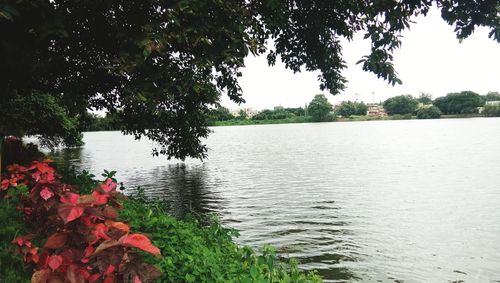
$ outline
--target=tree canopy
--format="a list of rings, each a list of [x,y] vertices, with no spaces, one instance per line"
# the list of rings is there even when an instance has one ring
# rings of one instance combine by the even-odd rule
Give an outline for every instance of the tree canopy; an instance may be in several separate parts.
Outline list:
[[[470,35],[476,26],[485,26],[491,30],[489,37],[500,42],[498,0],[467,1],[457,0],[419,0],[385,1],[343,0],[335,1],[303,0],[287,1],[275,0],[235,1],[176,0],[170,1],[144,0],[71,1],[63,0],[7,0],[0,2],[0,57],[3,73],[0,77],[1,106],[7,105],[28,95],[43,95],[51,97],[59,114],[64,114],[68,119],[50,120],[43,124],[34,125],[15,118],[29,114],[29,109],[22,104],[15,110],[3,112],[0,126],[2,130],[15,123],[27,133],[40,134],[57,141],[62,137],[78,138],[78,135],[68,135],[68,130],[78,134],[79,124],[88,109],[106,110],[120,119],[123,133],[152,139],[158,145],[152,152],[176,158],[205,157],[206,148],[201,140],[209,134],[208,117],[224,92],[235,102],[243,102],[242,92],[237,80],[247,54],[266,55],[270,65],[281,59],[287,68],[295,72],[303,70],[320,72],[318,78],[321,89],[337,94],[346,87],[346,80],[341,74],[346,65],[342,58],[341,39],[352,39],[356,32],[364,33],[366,39],[371,40],[371,51],[359,61],[364,70],[372,72],[392,84],[400,83],[392,63],[392,53],[401,45],[400,32],[409,27],[414,16],[427,13],[432,4],[436,4],[446,22],[454,26],[457,37],[463,39]]]
[[[434,105],[440,109],[442,113],[447,114],[469,114],[477,112],[477,108],[483,106],[485,102],[483,97],[476,93],[471,91],[463,91],[458,93],[450,93],[443,97],[439,97],[434,100]]]
[[[322,121],[326,121],[328,117],[328,116],[332,110],[332,106],[328,101],[326,97],[322,94],[317,94],[312,100],[309,104],[308,109],[308,113],[311,117],[313,121],[321,122]]]
[[[368,107],[365,103],[361,102],[344,101],[344,102],[337,106],[335,110],[336,114],[340,115],[344,117],[349,117],[353,115],[358,115],[363,116],[367,114]]]
[[[402,115],[407,114],[411,114],[415,112],[417,108],[418,104],[418,102],[413,96],[409,95],[402,95],[398,96],[392,97],[384,101],[383,108],[391,115],[399,114]]]

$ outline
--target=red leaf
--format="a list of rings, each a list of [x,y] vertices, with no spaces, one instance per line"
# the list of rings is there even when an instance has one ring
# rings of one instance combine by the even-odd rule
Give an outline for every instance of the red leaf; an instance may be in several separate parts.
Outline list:
[[[39,255],[37,254],[32,254],[29,259],[35,263],[38,263],[39,259]]]
[[[130,234],[132,235],[127,235],[123,237],[120,239],[120,243],[125,246],[135,247],[142,250],[152,254],[155,255],[159,256],[160,255],[160,251],[157,247],[152,244],[149,238],[141,234]]]
[[[93,198],[94,196],[95,202],[93,202],[97,205],[99,205],[106,204],[110,196],[105,194],[102,194],[98,192],[94,191],[92,194]]]
[[[60,248],[64,246],[67,240],[67,235],[63,233],[56,233],[52,235],[47,239],[47,241],[44,247],[50,249],[56,249]]]
[[[84,253],[84,257],[87,257],[91,255],[94,251],[95,250],[93,246],[89,246],[85,249]]]
[[[133,283],[142,283],[142,282],[137,274],[134,278],[134,279]]]
[[[55,256],[50,256],[47,261],[48,265],[53,271],[57,269],[62,265],[63,261],[63,260],[62,256],[58,255],[53,255]]]
[[[117,186],[117,184],[116,183],[111,180],[113,179],[108,178],[105,182],[101,184],[101,188],[106,192],[110,192],[114,190]]]
[[[92,275],[91,275],[89,279],[89,282],[92,283],[98,280],[101,275],[102,274],[97,273]]]
[[[22,246],[27,245],[25,246],[31,247],[31,244],[30,239],[31,241],[34,237],[35,236],[30,234],[28,235],[20,236],[14,239],[11,243],[16,244],[21,247]]]
[[[10,183],[8,179],[3,179],[1,182],[1,188],[2,190],[6,190],[10,187],[9,186]]]
[[[58,214],[63,220],[65,224],[74,220],[78,218],[83,214],[84,210],[84,208],[82,207],[69,204],[63,204],[59,206],[58,210]]]
[[[54,194],[51,190],[46,187],[43,187],[45,188],[40,191],[40,196],[45,200],[47,200],[53,196],[54,196]]]
[[[87,215],[80,217],[81,224],[82,223],[86,226],[91,226],[92,224],[91,218],[88,216]]]
[[[110,275],[109,275],[104,279],[103,283],[115,283],[116,281],[114,276]]]
[[[112,273],[116,270],[116,267],[113,265],[109,265],[104,274],[105,275]]]
[[[54,182],[55,178],[55,176],[53,172],[48,172],[46,176],[46,181],[50,183]]]
[[[93,234],[99,238],[105,239],[106,240],[110,240],[111,238],[105,233],[108,231],[108,227],[101,223],[95,225],[95,229],[93,233]]]
[[[78,202],[80,196],[79,195],[75,193],[68,192],[61,196],[60,201],[63,203],[67,204],[71,204],[76,205]]]
[[[16,238],[12,241],[11,242],[11,243],[16,244],[21,247],[22,246],[23,246],[25,242],[25,238],[22,236],[20,236]]]

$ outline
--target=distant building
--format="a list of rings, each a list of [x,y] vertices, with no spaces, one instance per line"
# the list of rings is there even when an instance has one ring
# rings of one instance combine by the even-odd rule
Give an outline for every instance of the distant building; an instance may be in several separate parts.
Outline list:
[[[388,115],[382,105],[378,104],[370,103],[372,104],[367,104],[368,109],[366,115],[372,117],[387,117]]]

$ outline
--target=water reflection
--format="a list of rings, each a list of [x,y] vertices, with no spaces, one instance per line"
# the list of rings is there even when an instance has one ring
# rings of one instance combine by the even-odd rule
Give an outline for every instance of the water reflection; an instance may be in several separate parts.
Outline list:
[[[84,162],[84,160],[82,160],[83,147],[80,147],[76,148],[65,148],[56,150],[50,153],[50,154],[53,159],[57,159],[58,163],[62,164],[65,166],[74,166],[76,170],[81,171],[81,167]]]
[[[146,177],[144,175],[133,177],[128,181],[135,184],[146,184],[140,188],[143,188],[148,196],[165,200],[169,203],[171,212],[175,216],[179,218],[183,217],[188,213],[203,215],[220,211],[223,201],[218,192],[211,190],[212,187],[218,185],[208,183],[210,179],[207,176],[207,171],[204,165],[196,166],[191,166],[183,164],[177,164],[164,167],[153,168]],[[130,188],[127,192],[133,193],[137,188]]]
[[[142,172],[128,176],[125,180],[119,179],[126,184],[125,194],[133,194],[138,192],[139,188],[144,189],[145,195],[154,199],[158,198],[166,201],[170,209],[170,213],[178,218],[182,218],[188,213],[200,215],[201,216],[219,211],[222,204],[222,200],[218,192],[211,190],[218,183],[208,183],[212,180],[207,175],[207,170],[205,164],[195,165],[187,165],[183,163],[165,165],[152,168],[146,172]],[[93,170],[88,166],[94,163],[90,154],[82,148],[61,149],[51,153],[57,160],[63,164],[73,166],[78,170]],[[94,173],[99,178],[99,173]]]

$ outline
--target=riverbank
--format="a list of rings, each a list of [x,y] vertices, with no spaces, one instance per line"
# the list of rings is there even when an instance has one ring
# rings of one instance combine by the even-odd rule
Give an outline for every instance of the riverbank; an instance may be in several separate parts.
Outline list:
[[[239,120],[236,119],[223,121],[215,121],[212,126],[231,126],[254,125],[279,124],[308,123],[315,123],[315,121],[312,121],[311,117],[300,116],[291,118],[270,120],[253,120],[249,119]],[[360,116],[342,117],[338,117],[333,121],[329,122],[345,122],[368,121],[391,120],[407,120],[418,119],[417,116],[411,115],[394,115],[390,116],[379,117],[369,116]],[[456,119],[471,118],[486,117],[479,114],[456,114],[454,115],[441,115],[441,117],[435,119]]]
[[[267,119],[263,120],[241,119],[235,119],[223,121],[215,121],[212,126],[226,126],[247,125],[255,125],[274,124],[278,124],[301,123],[308,123],[313,122],[311,118],[309,117],[302,116],[298,116],[298,117],[287,118],[283,119]]]
[[[98,246],[95,253],[112,248],[119,244],[105,246],[114,240],[102,241],[125,231],[135,231],[141,235],[148,235],[154,246],[160,248],[161,256],[140,252],[134,255],[134,261],[141,260],[156,267],[161,273],[155,282],[322,282],[321,278],[313,273],[304,273],[300,271],[296,261],[281,262],[272,247],[265,246],[259,253],[248,247],[237,245],[232,239],[238,235],[236,231],[222,227],[216,218],[206,219],[190,217],[180,220],[168,214],[168,204],[162,201],[148,199],[143,191],[125,198],[112,188],[114,172],[105,172],[106,182],[97,182],[95,176],[86,172],[78,173],[64,165],[56,166],[61,168],[55,173],[53,163],[42,162],[26,167],[16,167],[20,174],[32,174],[31,168],[42,168],[44,172],[54,172],[48,180],[52,186],[70,184],[75,207],[83,207],[63,222],[58,218],[63,216],[60,208],[53,217],[53,225],[64,225],[68,233],[77,226],[76,233],[82,233],[88,226],[86,213],[94,213],[102,207],[107,211],[104,215],[110,219],[96,225],[96,230],[91,229],[89,233],[98,237],[89,247]],[[36,202],[43,205],[50,203],[57,206],[58,194],[39,193],[43,199],[39,198],[37,192],[27,200],[28,193],[39,189],[38,180],[27,177],[31,181],[17,185],[10,177],[2,180],[2,189],[0,197],[0,237],[0,282],[29,282],[36,265],[38,277],[43,272],[48,276],[68,276],[58,272],[61,264],[56,265],[56,260],[66,261],[71,259],[59,256],[73,248],[65,237],[51,235],[35,222],[26,222],[30,214],[24,215],[16,207],[36,207]],[[23,255],[13,253],[14,245],[10,242],[22,235],[37,235],[24,241],[16,240],[16,244],[29,244],[31,255]],[[89,257],[73,265],[96,273],[96,260],[104,260],[97,257]],[[120,278],[124,275],[114,268],[108,268],[105,275],[95,273],[92,277],[98,276]],[[48,208],[35,211],[43,220],[54,211]],[[51,272],[46,266],[38,264],[38,256],[45,259],[49,255]],[[133,242],[134,246],[150,252],[154,248]],[[105,200],[95,197],[104,195],[110,190]],[[68,206],[66,199],[61,207]],[[85,208],[89,202],[93,202],[92,206]],[[80,215],[87,221],[80,221]],[[111,211],[111,205],[117,208]]]

